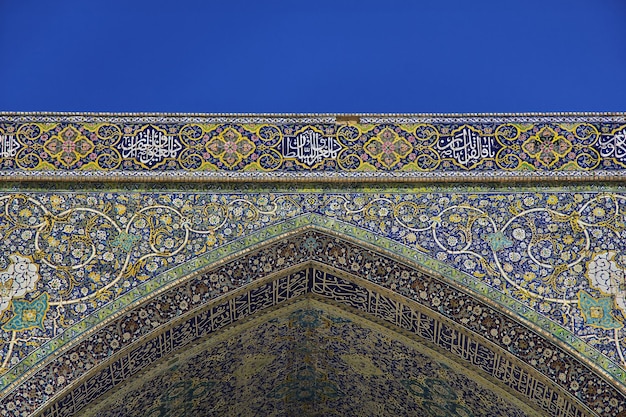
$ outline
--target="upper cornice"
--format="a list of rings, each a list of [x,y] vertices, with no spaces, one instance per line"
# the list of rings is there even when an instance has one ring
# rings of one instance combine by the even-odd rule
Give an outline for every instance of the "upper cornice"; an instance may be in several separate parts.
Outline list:
[[[400,182],[619,181],[626,179],[626,113],[565,113],[367,114],[257,114],[143,113],[41,113],[3,112],[0,116],[0,178],[18,181],[210,181],[368,182],[389,181]]]

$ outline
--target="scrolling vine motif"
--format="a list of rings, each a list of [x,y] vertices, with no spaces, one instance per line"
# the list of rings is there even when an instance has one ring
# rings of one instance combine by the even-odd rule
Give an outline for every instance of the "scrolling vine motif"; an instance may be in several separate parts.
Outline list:
[[[237,193],[139,193],[135,192],[45,193],[10,193],[0,196],[0,231],[4,258],[0,258],[0,334],[3,371],[17,364],[31,352],[86,317],[97,313],[100,307],[175,265],[180,265],[250,233],[308,213],[314,213],[397,242],[427,255],[435,262],[443,262],[534,308],[541,315],[563,326],[625,367],[624,348],[626,313],[626,255],[622,250],[626,236],[624,209],[626,196],[617,193],[539,192],[501,193],[446,193],[310,192],[302,193],[277,192]]]
[[[50,195],[40,200],[24,194],[0,196],[0,232],[5,243],[4,253],[10,252],[0,273],[0,321],[3,332],[3,357],[1,369],[14,365],[29,348],[16,351],[16,347],[38,346],[93,312],[100,306],[150,278],[154,272],[207,252],[232,237],[300,212],[300,207],[290,196],[252,202],[242,198],[217,199],[216,196],[184,200],[166,195],[157,196],[144,206],[137,196],[98,199],[91,197],[78,198],[83,204],[65,209],[68,199],[61,195]]]

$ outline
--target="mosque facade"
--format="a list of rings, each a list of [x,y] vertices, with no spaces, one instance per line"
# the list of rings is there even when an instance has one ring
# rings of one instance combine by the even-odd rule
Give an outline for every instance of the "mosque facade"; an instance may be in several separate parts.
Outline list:
[[[122,416],[283,415],[546,416],[626,416],[626,114],[615,114],[224,115],[216,114],[82,114],[2,113],[0,121],[0,414],[10,416]]]

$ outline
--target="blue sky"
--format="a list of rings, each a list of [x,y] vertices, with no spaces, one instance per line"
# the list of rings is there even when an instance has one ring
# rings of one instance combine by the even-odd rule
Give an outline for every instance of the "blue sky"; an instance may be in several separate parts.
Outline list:
[[[56,0],[0,0],[0,111],[207,112],[325,112],[354,113],[608,111],[626,111],[626,0],[426,1],[270,1]]]

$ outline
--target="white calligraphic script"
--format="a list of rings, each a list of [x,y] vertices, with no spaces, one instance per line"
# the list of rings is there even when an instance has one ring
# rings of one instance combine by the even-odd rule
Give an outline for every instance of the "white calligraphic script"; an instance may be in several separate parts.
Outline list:
[[[136,136],[125,136],[120,144],[123,158],[132,158],[149,167],[153,167],[167,158],[175,158],[182,149],[182,145],[176,137],[164,134],[163,132],[150,128],[148,128],[138,133]]]
[[[477,132],[467,127],[463,128],[450,137],[442,137],[437,145],[441,158],[452,158],[458,163],[467,167],[485,158],[493,158],[498,150],[493,137],[480,136]]]
[[[324,137],[322,134],[311,129],[307,129],[294,137],[285,137],[282,144],[283,157],[288,158],[295,158],[299,161],[311,167],[316,164],[327,158],[336,158],[341,147],[333,137]]]
[[[0,135],[0,157],[4,158],[13,157],[17,154],[18,149],[21,147],[20,143],[16,140],[14,136],[10,135]]]
[[[600,153],[601,157],[614,158],[622,162],[626,162],[626,127],[612,135],[607,135],[599,137],[598,145],[600,149]]]

